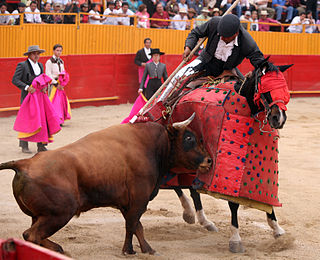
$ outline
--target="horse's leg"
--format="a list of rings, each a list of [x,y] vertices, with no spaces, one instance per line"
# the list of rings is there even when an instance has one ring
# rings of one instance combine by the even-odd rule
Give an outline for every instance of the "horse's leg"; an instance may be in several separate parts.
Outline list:
[[[269,225],[273,230],[273,236],[276,238],[284,234],[285,233],[284,229],[281,228],[278,223],[274,212],[274,209],[272,209],[272,213],[271,214],[267,213],[267,221]]]
[[[239,234],[238,218],[237,213],[239,206],[239,204],[235,203],[229,201],[228,203],[231,211],[231,229],[232,235],[229,241],[229,250],[233,253],[243,253],[244,251],[244,249],[242,245],[241,238]]]
[[[180,201],[183,208],[183,217],[184,221],[190,224],[194,224],[195,222],[195,214],[190,201],[180,188],[176,187],[174,187],[174,190],[178,196]]]
[[[218,229],[215,225],[214,223],[207,219],[202,206],[200,195],[195,189],[191,188],[189,188],[191,197],[192,197],[193,201],[196,211],[196,215],[198,220],[200,224],[201,225],[209,231],[218,231]]]

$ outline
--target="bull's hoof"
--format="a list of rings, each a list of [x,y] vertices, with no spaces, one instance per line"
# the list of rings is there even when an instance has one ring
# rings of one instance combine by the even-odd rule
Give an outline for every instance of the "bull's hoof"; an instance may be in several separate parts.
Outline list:
[[[219,230],[215,225],[215,224],[211,222],[204,226],[204,228],[205,228],[209,231],[214,232],[218,232]]]
[[[195,216],[190,214],[186,212],[183,212],[183,218],[186,223],[190,224],[194,224],[195,222]]]
[[[244,253],[245,250],[244,249],[242,245],[242,242],[240,241],[229,241],[229,251],[233,253]]]

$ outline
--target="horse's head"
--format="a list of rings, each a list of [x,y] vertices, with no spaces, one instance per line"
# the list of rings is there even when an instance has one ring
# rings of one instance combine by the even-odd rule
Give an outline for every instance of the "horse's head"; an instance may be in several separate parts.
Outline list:
[[[268,121],[271,127],[276,129],[280,129],[284,126],[287,117],[285,111],[287,110],[286,105],[289,102],[290,96],[286,81],[282,73],[293,65],[277,66],[268,61],[269,56],[260,66],[247,75],[245,82],[239,90],[239,94],[245,96],[253,114],[263,110],[265,111],[266,116],[264,123]]]

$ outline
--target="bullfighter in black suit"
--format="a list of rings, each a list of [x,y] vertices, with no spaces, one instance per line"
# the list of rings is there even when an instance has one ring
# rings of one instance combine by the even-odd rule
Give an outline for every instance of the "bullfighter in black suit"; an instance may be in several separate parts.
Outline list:
[[[151,59],[151,53],[150,55],[151,49],[151,44],[152,42],[150,38],[146,38],[145,40],[144,38],[144,45],[145,47],[141,49],[136,53],[135,60],[134,59],[135,64],[139,66],[138,70],[139,78],[139,83],[141,83],[142,76],[147,62]]]
[[[165,64],[160,62],[160,55],[161,55],[165,54],[162,52],[157,48],[158,49],[153,49],[151,50],[152,62],[146,64],[146,65],[140,85],[138,92],[139,93],[143,92],[146,98],[149,99],[153,96],[154,93],[158,90],[162,83],[161,82],[161,78],[163,78],[164,82],[168,77],[167,72]],[[144,88],[145,82],[147,78],[147,76],[149,76],[149,80],[146,88]]]
[[[199,39],[204,37],[208,37],[208,41],[205,49],[201,52],[200,56],[190,63],[182,68],[172,79],[161,98],[163,100],[173,87],[176,81],[183,76],[189,76],[197,72],[205,71],[207,75],[218,76],[225,70],[235,70],[240,77],[243,77],[236,67],[242,62],[244,58],[248,58],[254,67],[258,67],[259,64],[264,61],[264,58],[256,43],[249,33],[240,25],[240,21],[238,17],[232,14],[228,14],[223,17],[214,17],[207,22],[191,31],[188,36],[185,43],[185,50],[182,56],[186,59],[192,50],[196,45]]]
[[[35,90],[31,85],[31,84],[34,79],[45,71],[42,64],[38,62],[41,53],[45,52],[44,50],[40,49],[38,45],[32,45],[34,46],[29,46],[28,51],[23,55],[28,56],[27,60],[18,64],[15,71],[14,75],[12,79],[12,83],[20,89],[21,89],[21,96],[20,103],[22,103],[29,92],[34,94]],[[22,149],[22,153],[31,153],[28,147],[28,142],[20,140],[19,145]],[[38,152],[47,150],[42,143],[38,143]]]

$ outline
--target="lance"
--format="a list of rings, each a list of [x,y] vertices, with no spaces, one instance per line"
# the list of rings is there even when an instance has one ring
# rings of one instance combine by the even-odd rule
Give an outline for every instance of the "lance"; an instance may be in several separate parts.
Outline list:
[[[205,38],[200,39],[197,44],[192,50],[188,56],[184,59],[183,60],[179,65],[171,74],[167,79],[159,88],[154,94],[148,101],[139,111],[137,115],[133,117],[130,121],[130,123],[134,123],[136,120],[138,116],[143,115],[143,114],[147,108],[161,92],[167,85],[177,73],[193,56],[196,51],[204,42],[207,38],[208,37],[203,37]],[[223,15],[224,16],[227,14],[231,13],[231,12],[234,8],[239,2],[241,0],[236,0],[228,9]]]

